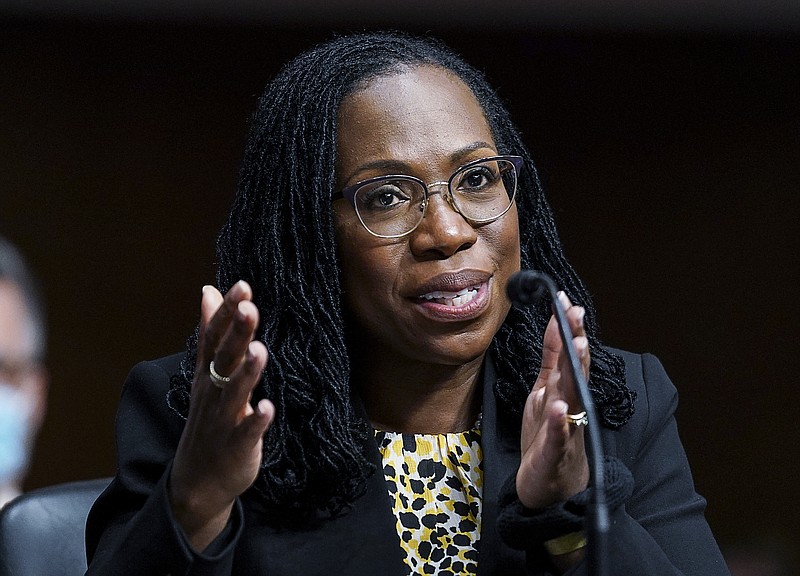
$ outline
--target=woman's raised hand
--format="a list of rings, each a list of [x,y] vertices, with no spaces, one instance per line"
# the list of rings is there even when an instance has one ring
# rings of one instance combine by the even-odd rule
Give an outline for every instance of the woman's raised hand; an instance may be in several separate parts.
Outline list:
[[[521,439],[521,462],[516,478],[517,493],[523,505],[532,509],[542,508],[559,501],[564,501],[587,487],[589,478],[589,469],[584,447],[583,427],[570,424],[566,415],[578,413],[583,410],[570,369],[568,356],[563,348],[555,316],[550,318],[544,337],[541,371],[526,402],[523,415]],[[567,296],[561,291],[558,298],[566,311],[566,315],[573,334],[573,342],[586,377],[588,378],[590,359],[589,348],[583,324],[584,308],[572,305]]]
[[[252,290],[246,282],[240,280],[224,296],[212,286],[203,288],[198,349],[188,418],[177,449],[170,478],[169,493],[173,511],[195,550],[203,550],[224,528],[229,518],[235,499],[255,481],[261,462],[263,435],[274,418],[275,408],[269,400],[261,400],[254,410],[250,403],[252,391],[259,381],[267,361],[267,350],[263,343],[253,339],[260,315],[252,300]],[[212,379],[210,368],[212,360],[217,377]]]

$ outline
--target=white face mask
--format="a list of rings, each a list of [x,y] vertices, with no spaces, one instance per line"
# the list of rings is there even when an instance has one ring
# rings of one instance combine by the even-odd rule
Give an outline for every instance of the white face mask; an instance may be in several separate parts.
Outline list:
[[[0,486],[20,476],[27,466],[29,457],[27,443],[33,406],[28,396],[22,391],[0,380]]]

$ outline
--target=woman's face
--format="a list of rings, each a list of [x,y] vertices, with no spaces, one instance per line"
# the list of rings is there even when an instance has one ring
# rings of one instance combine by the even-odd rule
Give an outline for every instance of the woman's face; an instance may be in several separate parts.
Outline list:
[[[520,266],[519,233],[516,206],[492,223],[474,227],[448,205],[442,194],[433,193],[421,224],[410,235],[393,239],[376,238],[362,226],[351,204],[343,198],[333,203],[345,306],[358,353],[353,362],[431,362],[437,364],[458,365],[481,358],[511,307],[505,292],[506,281]],[[452,73],[433,66],[420,66],[375,79],[343,101],[338,115],[337,182],[339,189],[378,175],[399,174],[414,176],[428,183],[446,181],[457,168],[470,161],[499,154],[479,103],[468,87]],[[466,289],[466,294],[454,299],[453,295]]]

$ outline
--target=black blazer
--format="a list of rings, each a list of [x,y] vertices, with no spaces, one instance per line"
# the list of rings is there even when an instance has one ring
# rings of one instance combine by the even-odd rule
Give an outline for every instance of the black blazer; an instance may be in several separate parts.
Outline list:
[[[170,465],[184,424],[165,404],[170,376],[177,372],[180,355],[136,365],[125,383],[117,418],[118,474],[94,506],[87,522],[87,554],[90,564],[87,575],[209,575],[372,575],[401,576],[406,574],[384,476],[378,472],[369,479],[366,492],[345,515],[310,530],[280,529],[270,522],[258,500],[248,491],[238,499],[230,525],[204,555],[192,551],[171,513],[166,488]],[[657,359],[649,355],[636,355],[619,351],[626,361],[628,386],[637,392],[636,413],[629,423],[617,431],[602,429],[606,454],[616,456],[633,472],[635,491],[625,506],[611,512],[610,559],[611,574],[634,575],[688,574],[702,576],[729,574],[703,515],[705,500],[695,493],[688,464],[678,437],[674,416],[678,396]],[[479,561],[479,575],[548,574],[545,566],[526,566],[525,553],[509,548],[500,540],[496,527],[498,491],[506,479],[515,472],[519,462],[519,434],[498,420],[493,388],[495,378],[490,361],[486,363],[484,379],[482,437],[484,486]],[[365,448],[380,472],[380,457],[374,442]],[[569,573],[587,574],[586,565],[580,565]]]

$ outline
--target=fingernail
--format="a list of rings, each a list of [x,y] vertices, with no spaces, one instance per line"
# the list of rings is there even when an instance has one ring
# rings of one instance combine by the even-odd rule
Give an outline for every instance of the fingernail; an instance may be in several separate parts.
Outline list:
[[[581,307],[579,308],[578,319],[578,326],[583,328],[584,324],[584,319],[586,311],[585,308]]]

